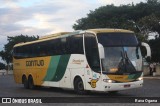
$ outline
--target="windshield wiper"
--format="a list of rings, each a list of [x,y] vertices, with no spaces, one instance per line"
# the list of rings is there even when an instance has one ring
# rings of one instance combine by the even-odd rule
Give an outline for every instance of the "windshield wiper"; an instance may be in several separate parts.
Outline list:
[[[128,68],[132,69],[133,71],[131,72],[135,71],[136,71],[136,70],[130,59],[129,59],[126,51],[125,50],[126,60],[128,64],[126,64]],[[128,71],[129,71],[129,70],[128,69]]]
[[[128,57],[127,52],[126,51],[122,52],[121,50],[121,56],[122,58],[118,66],[118,70],[117,73],[125,74],[129,74],[136,71],[136,70],[132,63]]]

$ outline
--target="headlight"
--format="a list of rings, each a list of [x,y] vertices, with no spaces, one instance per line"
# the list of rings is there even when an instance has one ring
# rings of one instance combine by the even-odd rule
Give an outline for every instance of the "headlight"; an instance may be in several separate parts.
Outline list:
[[[144,79],[142,78],[144,77],[139,77],[138,79],[139,81]]]
[[[115,81],[108,79],[103,79],[104,82],[110,83],[114,83]]]
[[[118,68],[110,68],[110,72],[114,73],[118,71]]]

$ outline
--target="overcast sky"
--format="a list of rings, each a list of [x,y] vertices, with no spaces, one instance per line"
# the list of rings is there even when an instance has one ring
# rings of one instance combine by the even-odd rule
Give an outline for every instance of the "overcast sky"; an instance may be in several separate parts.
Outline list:
[[[86,16],[87,12],[88,14],[90,10],[93,10],[101,6],[107,5],[110,4],[118,5],[123,4],[130,4],[133,2],[134,4],[138,3],[142,1],[144,2],[147,0],[0,0],[0,52],[3,48],[4,44],[8,43],[7,42],[7,36],[13,36],[22,34],[25,35],[37,35],[41,36],[62,31],[73,31],[72,26],[75,22],[76,20]]]

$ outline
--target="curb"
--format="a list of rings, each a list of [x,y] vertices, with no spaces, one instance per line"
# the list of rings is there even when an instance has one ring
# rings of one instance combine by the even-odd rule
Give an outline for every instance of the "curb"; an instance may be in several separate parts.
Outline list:
[[[147,79],[160,79],[160,77],[155,77],[157,76],[153,77],[149,76],[148,78],[147,76],[142,78]]]

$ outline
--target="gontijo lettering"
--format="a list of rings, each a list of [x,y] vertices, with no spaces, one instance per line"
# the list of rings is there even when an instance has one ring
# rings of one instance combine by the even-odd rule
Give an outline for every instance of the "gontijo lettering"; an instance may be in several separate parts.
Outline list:
[[[26,66],[44,66],[44,60],[28,60],[30,61],[26,61]]]

